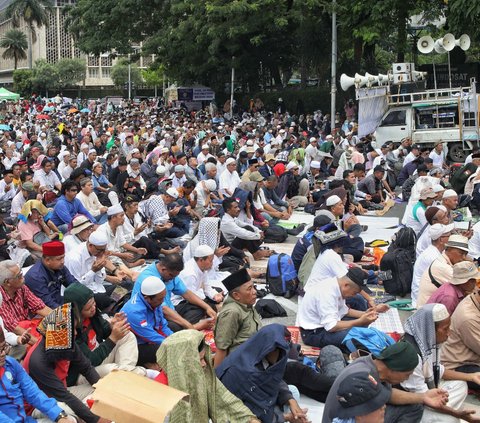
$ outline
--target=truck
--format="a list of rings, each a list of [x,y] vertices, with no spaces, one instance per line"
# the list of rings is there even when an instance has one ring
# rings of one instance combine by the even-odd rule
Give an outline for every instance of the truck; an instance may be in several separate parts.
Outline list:
[[[382,92],[386,97],[382,104],[387,106],[374,133],[377,147],[388,141],[399,142],[408,137],[415,143],[431,149],[437,141],[443,141],[448,149],[449,158],[455,162],[463,162],[471,150],[479,148],[479,100],[476,90],[476,80],[472,78],[468,87],[446,88],[413,92],[404,92],[392,93],[396,86],[386,87]],[[357,90],[357,97],[360,101],[359,108],[359,126],[362,126],[361,117],[362,100],[368,100],[368,88]]]

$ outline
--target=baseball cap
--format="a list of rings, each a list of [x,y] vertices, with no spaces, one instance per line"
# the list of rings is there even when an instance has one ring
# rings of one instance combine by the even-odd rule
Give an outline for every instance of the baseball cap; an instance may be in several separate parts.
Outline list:
[[[454,228],[454,224],[445,225],[437,223],[435,224],[430,226],[429,230],[429,234],[430,238],[434,241],[438,239],[442,236],[451,232]]]
[[[400,341],[383,349],[379,355],[374,358],[381,360],[391,370],[401,372],[406,372],[413,371],[418,364],[419,360],[416,350],[411,344],[405,341]]]
[[[337,408],[335,417],[343,419],[367,415],[383,407],[391,397],[391,391],[384,386],[379,379],[375,378],[370,372],[363,371],[350,374],[339,384],[336,397],[341,406]]]
[[[367,286],[367,277],[368,277],[367,273],[360,268],[358,267],[351,267],[348,271],[346,275],[346,276],[360,287],[362,291],[369,293],[371,293],[370,289]]]

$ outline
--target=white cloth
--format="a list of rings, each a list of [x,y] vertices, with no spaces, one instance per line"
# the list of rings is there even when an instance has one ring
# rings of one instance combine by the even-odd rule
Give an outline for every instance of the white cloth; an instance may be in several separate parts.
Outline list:
[[[480,222],[478,222],[472,227],[473,231],[473,234],[469,241],[469,256],[473,258],[477,258],[480,257]]]
[[[429,359],[424,362],[419,354],[418,357],[419,361],[413,372],[406,381],[402,382],[401,386],[410,392],[421,393],[428,391],[428,387],[425,381],[427,379],[433,379],[433,369],[434,363],[435,353],[429,356]],[[445,369],[443,365],[439,363],[440,371],[440,380],[442,377]]]
[[[12,181],[9,185],[8,183],[9,189],[7,192],[6,189],[7,185],[3,179],[1,179],[0,182],[0,200],[3,201],[7,201],[12,200],[15,196],[16,195],[16,191],[13,183]]]
[[[429,156],[430,160],[431,158],[433,162],[433,167],[436,167],[442,169],[444,163],[445,157],[445,155],[443,151],[442,151],[439,153],[438,154],[434,148],[430,153]]]
[[[445,390],[449,393],[449,399],[447,406],[458,410],[462,407],[467,396],[468,392],[467,382],[461,381],[445,381],[441,380],[438,387]],[[459,423],[464,421],[445,414],[439,413],[432,409],[425,407],[421,422],[422,423]]]
[[[327,249],[321,254],[317,258],[315,262],[310,275],[305,286],[305,290],[309,289],[313,286],[321,285],[326,278],[337,278],[345,276],[348,270],[348,266],[343,262],[340,255],[331,249]]]
[[[420,281],[423,274],[433,262],[437,258],[442,254],[435,245],[431,245],[423,251],[417,259],[414,265],[412,283],[411,290],[412,306],[416,308],[416,304],[419,292]]]
[[[260,230],[253,226],[254,232],[248,230],[243,227],[249,226],[235,218],[226,213],[222,218],[220,227],[221,231],[225,237],[228,242],[233,242],[234,239],[238,237],[238,238],[246,240],[259,240],[261,237]]]
[[[58,177],[55,172],[51,171],[50,171],[47,175],[43,169],[40,169],[34,172],[33,182],[39,182],[41,187],[46,187],[50,190],[56,189],[57,184],[58,185],[62,185]]]
[[[135,228],[143,225],[144,223],[140,214],[136,213],[133,218],[133,226],[130,219],[125,214],[125,219],[122,228],[127,242],[131,244],[138,240],[143,236],[148,236],[149,232],[147,228],[140,232],[136,235],[134,234]]]
[[[107,250],[118,253],[123,252],[122,246],[127,243],[123,230],[122,226],[117,227],[114,235],[108,221],[98,227],[96,230],[103,232],[106,236],[108,240]],[[122,263],[121,259],[115,256],[110,256],[111,261],[115,263]]]
[[[65,265],[78,282],[92,290],[95,293],[103,293],[106,291],[103,285],[106,275],[105,267],[95,273],[92,269],[92,264],[96,261],[96,257],[90,255],[87,248],[87,242],[81,244],[66,254],[65,259]]]
[[[12,201],[11,206],[10,216],[15,219],[21,212],[21,210],[26,201],[21,190],[15,195],[15,196]]]
[[[417,158],[411,151],[405,158],[403,163],[403,167],[407,166],[405,165],[411,162]]]
[[[100,216],[101,212],[99,208],[104,207],[99,201],[97,196],[95,192],[92,191],[88,196],[81,191],[75,196],[81,201],[83,205],[92,216],[96,217]]]
[[[227,168],[220,176],[219,184],[219,188],[223,195],[232,195],[235,190],[238,186],[240,184],[241,180],[237,172],[235,171],[231,173]],[[229,194],[225,191],[227,190],[231,193]]]
[[[5,340],[10,346],[14,346],[18,345],[18,335],[15,334],[15,333],[7,331],[4,325],[3,319],[0,316],[0,326],[2,329],[4,334]]]
[[[416,254],[417,258],[419,257],[421,253],[427,249],[428,247],[432,245],[431,238],[429,232],[430,225],[428,225],[417,240],[416,249]]]
[[[203,300],[208,297],[213,300],[213,298],[218,292],[213,287],[208,277],[208,271],[202,271],[198,266],[194,258],[192,258],[186,262],[184,268],[179,274],[179,278],[183,281],[187,288]],[[175,307],[177,305],[184,300],[182,296],[174,295],[172,298],[172,302]]]
[[[338,322],[347,314],[349,310],[341,294],[337,278],[326,278],[319,283],[314,285],[308,290],[307,290],[303,299],[299,306],[297,318],[298,325],[304,329],[311,330],[319,328],[323,328],[328,331],[335,327]]]
[[[71,235],[71,234],[64,237],[62,242],[64,243],[65,249],[65,253],[67,254],[71,251],[73,250],[79,245],[83,243],[76,235]]]

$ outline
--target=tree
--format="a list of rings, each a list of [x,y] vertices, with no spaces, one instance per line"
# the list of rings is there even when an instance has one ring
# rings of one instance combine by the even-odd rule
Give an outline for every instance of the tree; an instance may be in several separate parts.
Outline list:
[[[34,74],[33,70],[29,69],[21,69],[13,71],[13,77],[14,91],[18,93],[24,97],[28,96],[32,93],[33,89],[33,78]]]
[[[54,65],[49,63],[44,59],[40,59],[35,62],[33,69],[33,76],[32,81],[33,89],[46,93],[46,96],[48,96],[48,91],[59,87],[59,75],[58,68]]]
[[[33,64],[32,57],[32,48],[33,44],[36,40],[36,33],[35,26],[39,27],[48,26],[48,12],[53,5],[52,0],[13,0],[7,8],[5,12],[5,16],[12,19],[13,27],[19,27],[23,19],[27,25],[29,31],[28,44],[28,61],[29,67],[31,70]]]
[[[111,77],[113,81],[116,86],[122,86],[129,81],[128,75],[129,59],[123,58],[118,60],[116,64],[112,67],[111,73]],[[141,85],[143,82],[141,73],[139,67],[135,64],[130,64],[130,81],[136,85]]]
[[[0,41],[0,47],[6,49],[2,55],[3,59],[14,59],[14,68],[16,71],[18,64],[18,60],[23,60],[27,58],[26,51],[28,48],[28,43],[26,35],[20,30],[16,29],[11,29],[5,33],[4,37]]]
[[[86,64],[85,60],[79,59],[69,59],[65,58],[58,61],[55,65],[57,69],[58,78],[57,85],[62,88],[75,86],[79,82],[83,81],[86,76]]]
[[[163,83],[164,79],[164,74],[162,69],[160,68],[150,68],[148,69],[142,70],[141,74],[145,83],[148,87],[154,87],[155,89],[155,97],[157,97],[157,87]]]

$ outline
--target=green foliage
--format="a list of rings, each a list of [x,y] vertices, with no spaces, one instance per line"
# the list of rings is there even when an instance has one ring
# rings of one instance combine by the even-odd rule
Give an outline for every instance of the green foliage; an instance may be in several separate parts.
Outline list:
[[[129,81],[128,74],[128,63],[129,63],[128,59],[120,59],[112,68],[111,73],[111,77],[116,87],[117,86],[122,86]],[[130,71],[130,80],[137,86],[143,83],[142,75],[139,68],[136,64],[131,64]]]
[[[14,70],[13,77],[14,91],[25,97],[31,94],[33,90],[32,79],[33,81],[33,70],[27,69],[21,69],[19,70]]]
[[[58,88],[59,74],[58,68],[54,65],[49,63],[44,59],[40,59],[35,62],[33,69],[33,73],[32,84],[34,90],[38,90],[43,92],[54,89]]]
[[[146,86],[151,87],[159,86],[162,85],[164,78],[164,74],[162,69],[160,68],[152,69],[154,68],[150,68],[141,71],[141,74]]]
[[[62,59],[55,64],[58,74],[58,80],[56,84],[59,87],[71,87],[84,80],[86,76],[86,64],[85,60],[79,59]]]
[[[26,35],[20,30],[16,29],[11,29],[5,33],[4,37],[0,41],[0,47],[5,49],[2,55],[3,59],[14,59],[14,69],[17,69],[18,63],[19,60],[23,60],[27,58],[26,51],[28,47],[28,43]]]
[[[31,32],[34,42],[36,39],[36,35],[35,26],[39,27],[48,26],[48,12],[53,5],[52,0],[13,0],[7,8],[5,14],[7,18],[11,18],[14,27],[20,27],[22,19],[26,22]]]

